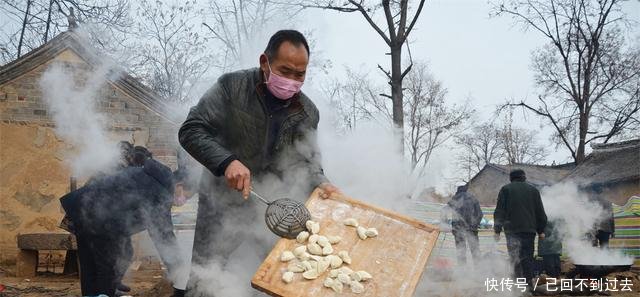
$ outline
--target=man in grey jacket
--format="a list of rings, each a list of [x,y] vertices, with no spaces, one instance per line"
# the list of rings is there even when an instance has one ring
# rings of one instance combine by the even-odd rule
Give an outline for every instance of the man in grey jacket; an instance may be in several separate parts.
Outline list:
[[[466,250],[468,245],[475,265],[479,262],[480,258],[478,231],[479,226],[482,219],[483,215],[479,202],[473,194],[468,192],[468,187],[464,185],[458,186],[456,194],[452,198],[447,204],[453,210],[453,218],[451,223],[452,227],[452,233],[454,236],[457,253],[458,265],[464,265],[466,262]]]
[[[303,35],[295,30],[281,30],[272,36],[264,52],[259,59],[261,67],[223,74],[191,110],[179,133],[181,146],[205,167],[200,184],[198,210],[192,259],[193,268],[189,285],[189,296],[213,296],[215,290],[209,287],[221,277],[208,272],[211,265],[227,265],[232,252],[242,246],[260,249],[261,240],[254,231],[258,220],[253,220],[259,213],[256,202],[247,200],[253,185],[263,193],[276,182],[286,189],[285,193],[301,200],[317,187],[321,189],[324,197],[338,191],[324,176],[316,143],[316,131],[319,120],[319,113],[315,105],[300,89],[305,79],[309,58],[309,47]],[[267,255],[268,246],[258,252]],[[292,196],[295,189],[306,189]],[[247,269],[255,271],[255,267]]]

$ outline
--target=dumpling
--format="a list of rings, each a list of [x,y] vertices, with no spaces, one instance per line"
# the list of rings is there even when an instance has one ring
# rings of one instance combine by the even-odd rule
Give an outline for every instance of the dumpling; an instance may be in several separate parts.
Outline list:
[[[360,283],[356,281],[351,281],[353,282],[350,282],[351,291],[354,293],[359,294],[364,292],[364,286]]]
[[[329,255],[333,253],[333,249],[331,245],[329,243],[328,245],[322,248],[322,255]]]
[[[329,243],[334,244],[334,245],[339,243],[341,241],[341,237],[339,236],[327,236]]]
[[[313,243],[311,243],[307,245],[307,249],[310,254],[316,255],[320,256],[323,255],[323,248],[319,246],[320,245]]]
[[[294,272],[288,271],[282,275],[282,280],[287,284],[292,282],[294,277]]]
[[[369,238],[377,237],[378,236],[378,232],[376,228],[369,228],[363,233]]]
[[[303,277],[306,279],[311,280],[318,278],[319,275],[317,271],[312,269],[313,270],[309,270],[303,273]]]
[[[307,249],[306,245],[296,247],[293,251],[293,254],[297,257],[299,257],[307,251]]]
[[[351,278],[355,281],[361,282],[362,281],[367,281],[371,279],[372,279],[372,277],[368,272],[364,271],[356,271],[351,274]]]
[[[344,225],[349,226],[356,227],[360,226],[359,225],[358,221],[354,218],[349,218],[343,221]]]
[[[366,233],[367,229],[361,226],[358,226],[356,230],[357,234],[358,235],[360,239],[365,240],[367,237]]]
[[[344,263],[351,264],[352,262],[352,260],[350,256],[347,251],[340,251],[338,254],[338,256],[342,259]]]
[[[296,241],[301,244],[304,244],[307,239],[308,239],[310,234],[306,231],[301,231],[296,238]]]
[[[283,262],[287,262],[296,258],[296,256],[290,251],[283,251],[281,255],[280,260]]]

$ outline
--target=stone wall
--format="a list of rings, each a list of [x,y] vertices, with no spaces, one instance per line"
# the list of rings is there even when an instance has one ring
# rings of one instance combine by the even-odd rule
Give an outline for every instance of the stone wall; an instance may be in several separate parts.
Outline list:
[[[55,125],[49,116],[46,104],[42,100],[42,92],[39,85],[39,78],[51,63],[62,63],[80,70],[76,73],[81,76],[88,67],[74,52],[67,50],[53,60],[11,81],[0,85],[0,262],[11,261],[15,254],[17,234],[32,232],[56,232],[61,231],[57,226],[63,214],[57,199],[69,191],[70,171],[65,160],[73,156],[73,147],[57,137],[55,133]],[[107,84],[101,89],[96,107],[107,119],[107,134],[114,144],[121,140],[126,140],[149,148],[157,159],[175,169],[176,165],[177,127],[167,121],[160,115],[146,107],[112,84]]]

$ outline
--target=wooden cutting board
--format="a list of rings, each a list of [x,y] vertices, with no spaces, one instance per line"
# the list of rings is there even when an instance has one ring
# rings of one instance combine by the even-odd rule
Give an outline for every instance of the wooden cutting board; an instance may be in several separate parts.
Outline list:
[[[342,237],[342,241],[334,246],[334,254],[347,249],[353,261],[348,267],[355,271],[365,270],[373,276],[372,280],[362,283],[365,287],[365,292],[361,294],[353,294],[349,287],[345,286],[342,293],[336,293],[332,290],[322,286],[327,273],[325,273],[315,280],[305,280],[300,273],[296,273],[292,283],[287,284],[282,281],[282,274],[287,271],[287,263],[279,261],[281,253],[286,250],[292,251],[298,245],[295,240],[280,239],[256,272],[252,280],[252,287],[273,296],[289,297],[316,296],[360,296],[405,297],[412,296],[439,235],[438,227],[353,199],[339,195],[335,195],[328,199],[319,198],[317,190],[311,196],[306,205],[315,221],[321,222],[320,235],[337,235]],[[364,240],[359,239],[354,228],[343,225],[343,221],[351,217],[356,218],[361,226],[377,228],[380,236]]]

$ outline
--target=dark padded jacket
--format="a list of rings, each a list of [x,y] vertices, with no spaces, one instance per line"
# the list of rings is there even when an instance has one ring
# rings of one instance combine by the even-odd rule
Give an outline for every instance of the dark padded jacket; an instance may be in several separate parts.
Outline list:
[[[502,187],[499,193],[497,204],[494,214],[494,230],[500,233],[503,229],[508,233],[543,233],[547,223],[547,218],[539,192],[534,186],[522,181],[514,181]]]
[[[128,167],[113,174],[96,177],[88,184],[63,196],[60,200],[63,208],[74,224],[76,233],[111,238],[127,237],[147,229],[163,261],[172,272],[182,265],[180,257],[174,257],[179,249],[173,229],[171,218],[171,208],[173,201],[173,185],[171,169],[152,159],[147,159],[143,167]]]
[[[478,201],[475,196],[468,192],[457,192],[448,203],[448,205],[452,210],[454,214],[452,221],[452,228],[470,230],[476,231],[478,228],[482,219],[483,215],[481,208]]]
[[[216,180],[216,176],[222,175],[230,157],[237,159],[250,169],[254,177],[268,172],[278,174],[293,168],[304,168],[309,174],[310,187],[314,187],[326,181],[320,163],[320,157],[317,149],[315,133],[319,123],[319,112],[311,100],[302,93],[296,96],[287,108],[287,115],[278,130],[272,153],[269,149],[270,116],[265,103],[265,95],[266,89],[263,84],[262,73],[259,67],[225,74],[206,92],[197,105],[193,107],[179,131],[179,139],[182,147],[209,170],[203,175],[199,192],[212,195],[221,190],[214,187],[227,185]]]

